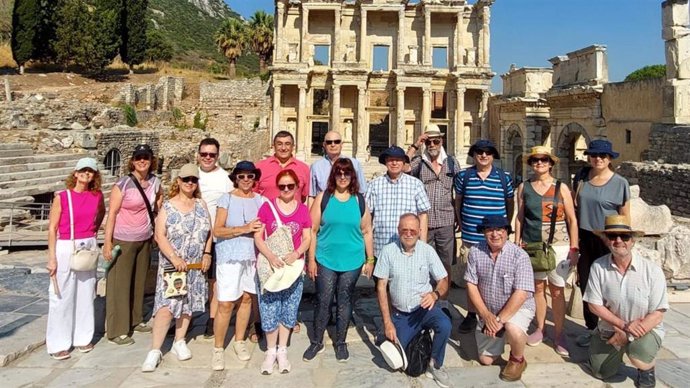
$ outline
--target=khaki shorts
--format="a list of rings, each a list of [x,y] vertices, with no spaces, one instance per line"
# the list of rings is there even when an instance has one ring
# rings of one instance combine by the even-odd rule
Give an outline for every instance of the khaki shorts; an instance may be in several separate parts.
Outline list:
[[[624,353],[629,357],[643,362],[649,364],[654,360],[661,346],[662,342],[661,338],[652,330],[645,335],[624,346],[617,350],[614,346],[607,344],[607,341],[601,337],[598,328],[592,334],[589,350],[590,364],[594,377],[605,379],[614,376],[617,372],[622,362],[622,357]]]
[[[478,352],[478,355],[496,357],[501,355],[504,353],[505,343],[505,334],[501,337],[492,337],[485,335],[482,331],[484,324],[481,320],[479,320],[475,334]],[[508,321],[508,323],[518,326],[526,335],[530,324],[535,314],[526,308],[521,308]]]
[[[565,287],[566,281],[570,270],[570,266],[568,261],[568,257],[570,249],[568,245],[561,245],[557,246],[553,246],[556,256],[556,268],[548,272],[534,272],[534,280],[548,280],[548,283],[557,287]]]

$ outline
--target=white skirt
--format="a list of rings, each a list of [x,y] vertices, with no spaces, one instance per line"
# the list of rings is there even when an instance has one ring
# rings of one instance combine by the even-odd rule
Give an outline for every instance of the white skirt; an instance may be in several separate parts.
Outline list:
[[[216,265],[216,289],[219,302],[232,302],[238,300],[244,292],[255,294],[256,290],[255,273],[256,275],[255,261],[239,261],[220,264]]]

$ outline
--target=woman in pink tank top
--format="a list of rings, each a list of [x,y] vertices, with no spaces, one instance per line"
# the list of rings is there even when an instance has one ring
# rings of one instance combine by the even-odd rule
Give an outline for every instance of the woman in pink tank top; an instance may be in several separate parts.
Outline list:
[[[92,158],[83,158],[78,161],[74,171],[66,179],[66,190],[57,192],[51,206],[49,221],[49,251],[47,267],[51,280],[49,291],[49,310],[46,335],[47,351],[53,359],[62,360],[70,358],[70,351],[72,347],[85,354],[93,349],[92,341],[94,330],[94,306],[96,271],[73,271],[70,267],[70,258],[75,249],[97,249],[97,233],[105,214],[105,207],[101,187],[101,179],[96,160]]]

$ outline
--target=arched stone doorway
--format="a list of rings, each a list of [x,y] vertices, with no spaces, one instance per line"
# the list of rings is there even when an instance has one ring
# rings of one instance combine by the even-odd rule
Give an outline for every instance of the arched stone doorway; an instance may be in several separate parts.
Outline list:
[[[512,124],[506,132],[506,140],[504,150],[504,155],[500,155],[508,162],[504,165],[513,176],[516,186],[525,179],[524,173],[524,169],[522,161],[522,155],[524,151],[523,146],[523,137],[521,128],[516,124]]]
[[[104,160],[105,170],[108,173],[113,176],[119,176],[121,171],[122,165],[121,155],[120,151],[116,148],[112,148],[107,152]]]
[[[578,123],[573,122],[566,125],[561,131],[557,143],[556,155],[561,159],[557,169],[557,177],[568,184],[572,183],[572,177],[583,167],[587,164],[587,160],[584,151],[590,141],[590,137],[584,128]]]

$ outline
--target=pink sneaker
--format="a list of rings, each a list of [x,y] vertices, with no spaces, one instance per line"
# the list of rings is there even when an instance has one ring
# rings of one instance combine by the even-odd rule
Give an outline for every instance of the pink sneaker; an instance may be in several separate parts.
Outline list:
[[[532,347],[537,346],[542,343],[543,339],[543,332],[539,329],[538,329],[528,336],[527,341],[527,345],[532,346]]]
[[[287,354],[287,348],[285,347],[280,346],[278,347],[277,356],[278,368],[280,373],[282,374],[289,373],[291,369],[291,365],[288,359]]]
[[[569,357],[569,352],[567,348],[567,344],[565,340],[561,338],[555,342],[555,346],[554,348],[557,354],[564,357]]]
[[[261,366],[261,374],[268,375],[272,374],[276,360],[276,348],[271,348],[273,349],[268,349],[265,353],[265,358]]]

